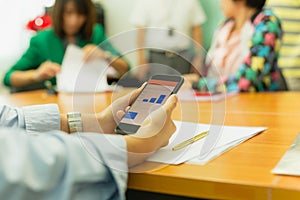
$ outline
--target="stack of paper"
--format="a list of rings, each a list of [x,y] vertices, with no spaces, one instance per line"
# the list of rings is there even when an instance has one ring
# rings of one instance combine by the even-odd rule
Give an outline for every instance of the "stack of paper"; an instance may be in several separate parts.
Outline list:
[[[277,165],[272,171],[272,173],[276,174],[289,175],[293,175],[300,176],[300,134],[299,134],[294,142],[289,149],[285,154]]]
[[[57,87],[58,91],[63,92],[99,92],[106,91],[108,87],[107,80],[107,75],[108,63],[102,60],[95,60],[87,62],[83,61],[84,52],[78,47],[74,45],[68,45],[62,64],[60,74],[57,75]]]
[[[210,130],[211,126],[206,124],[200,124],[188,122],[183,122],[175,121],[177,129],[173,136],[170,139],[169,145],[161,149],[154,154],[148,158],[148,161],[158,162],[170,164],[179,164],[187,161],[203,165],[204,164],[233,147],[241,143],[266,129],[266,127],[251,127],[229,126],[223,126],[219,134],[219,137],[215,139],[218,140],[211,151],[203,157],[200,157],[200,153],[202,149],[205,139],[205,137],[202,139],[182,149],[175,151],[171,150],[174,146],[192,137],[201,132],[208,131]]]

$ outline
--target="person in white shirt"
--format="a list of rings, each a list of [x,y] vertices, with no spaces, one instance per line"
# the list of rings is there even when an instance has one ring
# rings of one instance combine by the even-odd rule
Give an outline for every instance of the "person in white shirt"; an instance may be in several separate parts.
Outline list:
[[[135,72],[137,77],[141,80],[148,78],[152,75],[157,74],[172,74],[172,73],[187,74],[196,71],[200,69],[193,69],[191,63],[197,68],[201,66],[202,40],[202,33],[200,25],[204,23],[206,19],[204,12],[198,1],[194,0],[139,0],[136,5],[130,19],[132,24],[137,28],[138,69]],[[194,49],[190,47],[194,45]]]
[[[95,118],[104,133],[112,133],[116,124],[115,117],[120,118],[124,113],[125,108],[135,99],[141,90],[141,88],[128,95],[120,98],[102,112],[96,115],[82,114],[83,129],[84,133],[66,134],[60,130],[68,131],[67,119],[65,115],[59,113],[58,106],[54,104],[40,105],[18,108],[14,108],[4,105],[0,106],[0,199],[18,200],[23,199],[82,199],[87,200],[102,199],[125,199],[128,168],[143,162],[146,158],[158,149],[166,144],[176,128],[171,118],[171,114],[177,103],[177,97],[173,94],[162,107],[154,112],[148,117],[135,135],[125,136],[113,134],[102,134],[90,133],[96,128],[89,125]]]

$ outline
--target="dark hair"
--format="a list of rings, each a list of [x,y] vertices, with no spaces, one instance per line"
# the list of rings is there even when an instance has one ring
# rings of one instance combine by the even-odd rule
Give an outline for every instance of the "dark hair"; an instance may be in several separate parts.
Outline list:
[[[247,7],[254,8],[258,10],[261,10],[264,6],[266,2],[266,0],[244,0],[246,4]],[[237,1],[244,1],[242,0],[232,0],[236,2]]]
[[[81,29],[79,33],[82,38],[82,39],[87,40],[91,39],[93,33],[93,29],[94,25],[96,22],[96,14],[94,5],[91,0],[56,0],[52,10],[52,18],[54,31],[59,37],[63,38],[65,35],[63,28],[63,16],[66,3],[70,1],[74,3],[78,13],[82,14],[86,16],[86,20]]]
[[[258,9],[259,10],[261,10],[264,6],[266,2],[266,0],[246,0],[246,6]]]

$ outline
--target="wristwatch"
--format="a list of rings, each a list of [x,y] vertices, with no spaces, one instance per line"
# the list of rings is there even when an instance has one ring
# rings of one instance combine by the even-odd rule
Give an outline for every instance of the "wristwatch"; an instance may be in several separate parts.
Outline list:
[[[81,114],[80,112],[69,112],[68,114],[67,112],[67,117],[69,129],[70,133],[82,132],[83,131],[83,127],[82,123]]]

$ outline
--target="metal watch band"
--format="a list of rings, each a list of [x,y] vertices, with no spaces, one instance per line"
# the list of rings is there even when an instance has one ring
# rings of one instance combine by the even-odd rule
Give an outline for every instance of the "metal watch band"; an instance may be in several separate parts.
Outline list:
[[[67,113],[68,124],[70,133],[81,132],[83,131],[83,127],[82,123],[81,114],[80,112],[71,112]]]

